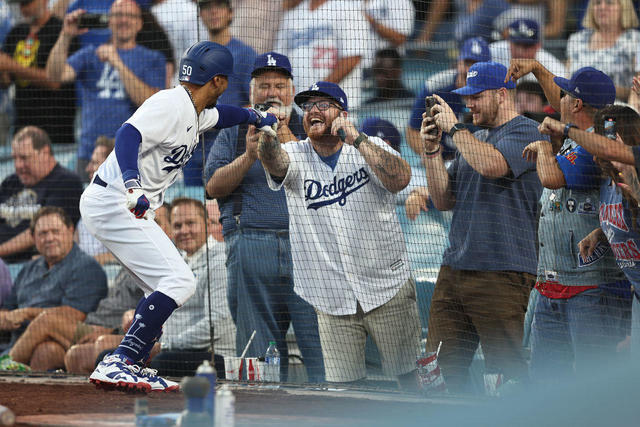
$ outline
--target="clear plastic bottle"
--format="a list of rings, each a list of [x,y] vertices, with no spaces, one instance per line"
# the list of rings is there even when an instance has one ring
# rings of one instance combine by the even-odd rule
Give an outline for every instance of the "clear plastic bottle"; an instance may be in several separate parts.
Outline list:
[[[273,382],[275,383],[280,382],[280,354],[275,341],[270,341],[267,350],[265,354],[265,369],[264,382]]]
[[[216,395],[215,409],[215,416],[214,427],[234,427],[235,423],[235,397],[230,389],[228,385],[224,384]]]

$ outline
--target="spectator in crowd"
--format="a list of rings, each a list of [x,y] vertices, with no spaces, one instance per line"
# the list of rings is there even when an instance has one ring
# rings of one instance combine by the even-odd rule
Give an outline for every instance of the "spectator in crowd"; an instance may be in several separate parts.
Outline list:
[[[567,68],[570,74],[581,68],[588,66],[601,70],[612,79],[616,87],[616,99],[625,101],[629,98],[632,79],[637,66],[636,60],[640,38],[640,33],[635,29],[640,24],[631,0],[590,0],[583,22],[585,29],[571,35],[568,40],[567,47]]]
[[[375,82],[375,95],[366,103],[374,103],[407,99],[412,99],[415,95],[405,88],[402,79],[402,60],[397,50],[393,48],[387,48],[376,52],[373,67],[373,75]]]
[[[119,328],[124,314],[128,309],[134,309],[137,303],[144,295],[133,278],[126,269],[122,269],[116,277],[113,285],[109,287],[107,296],[99,302],[96,308],[83,319],[68,316],[64,309],[47,309],[44,314],[37,317],[29,325],[10,351],[10,356],[14,361],[30,365],[35,370],[56,369],[66,367],[68,372],[75,373],[90,372],[95,366],[96,356],[93,351],[95,346],[105,342],[97,343],[100,337],[117,331],[123,333]],[[168,218],[168,209],[164,206],[156,211],[155,221],[162,226],[168,227],[168,220],[165,225],[161,220]],[[115,348],[120,341],[116,341],[110,348]],[[46,360],[46,365],[41,364]]]
[[[165,86],[165,59],[161,54],[136,44],[136,36],[142,27],[141,10],[134,0],[116,0],[110,8],[109,27],[113,34],[111,42],[98,46],[88,45],[69,57],[69,46],[73,38],[88,31],[78,26],[83,10],[73,11],[65,17],[63,28],[47,62],[47,73],[50,79],[61,82],[77,81],[80,88],[82,104],[81,133],[78,150],[78,172],[86,178],[85,169],[93,151],[95,142],[100,135],[112,137],[121,124],[150,96]]]
[[[207,161],[205,170],[207,196],[219,200],[222,227],[227,247],[227,264],[229,283],[229,306],[237,328],[236,351],[240,355],[253,330],[258,331],[246,355],[253,357],[262,356],[271,341],[275,341],[280,352],[282,379],[286,378],[288,371],[288,351],[286,336],[290,323],[294,326],[297,342],[303,357],[309,380],[313,382],[323,382],[324,370],[317,328],[317,319],[312,307],[293,292],[293,276],[289,235],[289,219],[284,191],[274,192],[269,190],[261,163],[258,158],[257,147],[258,131],[252,126],[238,126],[221,131]],[[275,52],[269,52],[257,57],[252,72],[250,99],[252,104],[270,103],[274,112],[279,115],[278,139],[283,142],[296,141],[305,137],[301,119],[293,108],[294,87],[291,63],[287,57]]]
[[[515,104],[517,113],[521,115],[525,113],[530,113],[541,114],[545,113],[545,108],[548,104],[543,89],[539,83],[525,80],[517,82]]]
[[[74,142],[73,124],[75,115],[75,98],[73,85],[59,83],[48,78],[45,69],[47,59],[62,28],[62,21],[50,13],[46,0],[11,0],[16,3],[20,3],[20,10],[24,21],[13,27],[5,39],[0,56],[0,80],[15,83],[15,114],[13,125],[17,129],[30,125],[37,126],[45,130],[54,144]],[[71,52],[77,50],[78,46],[75,42],[70,48]]]
[[[531,330],[531,354],[530,371],[533,379],[539,381],[557,380],[573,373],[584,376],[614,357],[616,344],[626,336],[620,336],[612,318],[622,319],[622,313],[614,314],[613,297],[607,289],[629,289],[629,284],[615,264],[614,255],[603,245],[587,259],[578,255],[575,245],[599,225],[595,201],[599,199],[601,173],[591,154],[564,135],[565,139],[555,137],[552,142],[544,140],[533,142],[526,147],[523,154],[528,160],[535,160],[538,174],[544,189],[541,199],[542,204],[538,232],[539,252],[536,288],[540,294],[536,302]],[[615,87],[611,79],[600,71],[588,67],[575,72],[570,81],[556,76],[553,81],[557,87],[545,87],[547,91],[564,91],[560,107],[561,121],[584,130],[593,128],[595,113],[615,101]]]
[[[380,352],[385,373],[397,377],[402,387],[411,390],[416,388],[415,363],[420,330],[416,299],[415,281],[411,277],[405,244],[396,214],[396,193],[406,187],[411,177],[411,168],[395,151],[379,138],[360,133],[346,117],[348,109],[348,97],[336,83],[320,81],[295,96],[295,102],[304,112],[303,122],[308,138],[302,141],[280,144],[278,140],[261,133],[258,144],[259,157],[265,169],[268,184],[272,190],[279,191],[284,187],[289,211],[295,291],[316,309],[327,382],[355,382],[366,378],[365,355],[366,336],[370,335]],[[336,135],[341,128],[345,135],[344,141]]]
[[[492,60],[508,67],[511,59],[535,59],[555,75],[565,78],[566,72],[565,65],[550,53],[541,47],[540,33],[538,23],[529,19],[516,19],[507,27],[507,39],[492,43],[490,47]],[[535,81],[535,77],[531,74],[522,77],[521,80],[530,81]]]
[[[26,263],[18,275],[10,295],[0,308],[0,329],[13,331],[13,343],[17,339],[31,321],[44,314],[46,310],[55,307],[55,311],[67,319],[79,321],[84,320],[87,314],[96,308],[100,300],[107,295],[107,279],[105,273],[97,262],[81,251],[73,242],[74,225],[62,208],[50,206],[39,209],[32,221],[31,230],[40,257]],[[65,356],[63,349],[55,347],[55,343],[44,343],[33,351],[31,362],[35,369],[49,369],[50,358],[43,355],[55,353],[60,359]]]
[[[352,109],[357,109],[361,102],[361,78],[363,63],[371,52],[368,41],[371,37],[369,26],[362,12],[361,3],[342,0],[312,0],[302,2],[285,14],[276,38],[275,50],[289,57],[294,65],[295,85],[306,89],[319,80],[333,82],[343,87],[350,101]]]
[[[249,89],[250,75],[249,70],[255,61],[256,53],[251,47],[231,35],[230,26],[233,19],[233,10],[229,0],[199,0],[201,18],[209,33],[209,40],[223,45],[229,49],[234,59],[234,71],[232,75],[228,76],[229,82],[228,88],[220,98],[219,103],[245,107],[249,102]],[[193,152],[191,158],[183,169],[184,180],[186,185],[203,186],[203,175],[202,171],[203,157],[202,149],[199,148]],[[212,130],[204,134],[205,160],[209,153],[219,130]]]
[[[438,360],[449,391],[458,392],[466,388],[468,377],[468,368],[480,342],[484,355],[487,373],[503,373],[504,380],[523,381],[527,376],[527,367],[522,348],[523,324],[530,291],[535,283],[537,204],[542,190],[533,165],[522,158],[522,149],[531,142],[546,139],[538,131],[536,122],[518,115],[515,110],[515,82],[502,82],[507,71],[503,65],[493,62],[475,63],[469,71],[465,87],[454,91],[467,99],[467,105],[473,114],[473,124],[486,127],[472,134],[443,99],[436,95],[439,104],[432,108],[433,118],[424,113],[421,133],[424,143],[421,153],[427,174],[430,198],[438,211],[454,210],[449,235],[450,247],[445,251],[431,304],[426,351],[436,351],[442,342]],[[450,134],[459,152],[452,164],[445,169],[439,142],[443,131]],[[438,135],[429,134],[437,125]]]
[[[8,140],[11,123],[11,119],[13,112],[13,107],[8,88],[5,88],[9,83],[5,77],[0,77],[0,144],[5,144]],[[13,15],[7,2],[0,2],[0,45],[3,44],[6,37],[14,24]]]
[[[8,262],[26,261],[34,255],[33,246],[33,235],[29,228],[30,223],[36,212],[43,206],[58,206],[63,208],[74,225],[80,218],[78,205],[82,189],[81,181],[77,175],[61,166],[53,156],[51,142],[46,132],[40,128],[29,126],[17,131],[12,142],[12,155],[14,160],[15,172],[4,179],[0,185],[0,257]]]
[[[3,303],[10,294],[13,286],[13,282],[8,268],[4,261],[0,260],[0,307]]]
[[[364,4],[364,16],[369,23],[370,27],[370,33],[374,35],[372,49],[375,51],[391,48],[399,48],[407,41],[408,37],[412,34],[414,22],[415,8],[411,0],[398,0],[391,2],[384,0],[366,0]]]
[[[541,39],[549,38],[554,39],[560,38],[564,35],[568,3],[568,0],[545,0],[541,1],[531,0],[508,0],[510,4],[509,9],[499,15],[494,21],[494,28],[498,34],[506,38],[505,31],[508,27],[510,23],[519,18],[531,19],[538,23],[538,27],[543,28]]]
[[[113,255],[89,232],[81,219],[77,223],[77,240],[78,245],[82,251],[92,256],[102,265],[116,261]],[[116,139],[100,136],[96,141],[94,149],[90,160],[87,166],[86,171],[90,182],[99,166],[103,163],[114,148]]]
[[[207,219],[205,207],[200,201],[186,198],[177,198],[171,204],[171,225],[174,241],[179,250],[185,251],[187,263],[194,273],[198,281],[195,295],[183,306],[174,312],[164,326],[160,343],[156,345],[156,352],[161,346],[161,351],[152,358],[151,367],[158,370],[160,375],[173,376],[194,375],[197,368],[203,360],[211,360],[210,320],[213,321],[214,339],[213,348],[217,356],[236,356],[236,328],[230,314],[227,299],[227,279],[225,247],[221,231],[222,227],[216,219],[216,227],[212,235],[208,236],[205,226]],[[220,360],[217,367],[223,369],[220,364]]]
[[[257,52],[262,53],[266,52],[272,49],[274,44],[276,33],[285,9],[283,0],[233,0],[234,12],[234,18],[231,27],[231,31],[233,35],[249,45]],[[269,28],[269,31],[265,31],[264,28]]]
[[[437,94],[446,101],[462,122],[463,114],[466,110],[462,98],[451,91],[464,86],[467,73],[470,67],[477,62],[484,62],[492,60],[488,43],[483,38],[475,37],[465,41],[462,46],[455,66],[431,77],[426,82],[424,88],[415,100],[409,121],[405,131],[405,135],[408,144],[414,152],[420,153],[422,148],[420,129],[422,121],[422,114],[425,110],[425,97],[430,95]],[[449,137],[445,135],[442,146],[448,151],[447,158],[455,148]]]
[[[428,42],[433,40],[440,41],[453,39],[461,42],[471,37],[482,37],[486,39],[491,39],[494,19],[509,8],[509,3],[505,0],[471,0],[467,1],[447,0],[433,0],[430,5],[423,28],[418,36],[418,41]],[[452,6],[456,9],[452,20],[444,19]]]

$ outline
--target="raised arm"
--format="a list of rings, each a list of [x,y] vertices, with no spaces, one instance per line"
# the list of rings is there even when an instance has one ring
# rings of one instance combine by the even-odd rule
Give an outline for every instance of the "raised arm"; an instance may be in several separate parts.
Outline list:
[[[258,140],[258,157],[267,171],[273,176],[281,179],[285,177],[289,167],[290,161],[288,153],[282,148],[278,138],[266,132],[260,132]]]
[[[46,73],[49,79],[56,82],[69,82],[75,80],[76,76],[75,70],[66,62],[68,57],[69,49],[72,39],[76,36],[85,33],[89,29],[78,29],[78,23],[79,19],[85,10],[78,9],[65,16],[64,19],[63,27],[56,42],[49,55],[46,66]]]
[[[563,173],[559,166],[550,141],[541,140],[530,143],[523,151],[523,157],[529,161],[535,161],[538,175],[542,185],[546,188],[553,189],[562,188],[567,184]]]
[[[506,82],[511,79],[515,81],[528,74],[531,73],[535,76],[542,88],[549,103],[556,111],[560,111],[560,99],[561,91],[560,87],[556,85],[553,79],[556,76],[548,70],[535,59],[511,59],[507,74],[504,81]]]
[[[423,163],[425,167],[429,191],[431,199],[437,210],[444,211],[450,210],[455,206],[456,200],[451,188],[451,183],[441,154],[442,150],[440,143],[442,136],[442,131],[436,126],[434,118],[428,116],[426,112],[423,115],[420,133],[422,144],[420,151]]]

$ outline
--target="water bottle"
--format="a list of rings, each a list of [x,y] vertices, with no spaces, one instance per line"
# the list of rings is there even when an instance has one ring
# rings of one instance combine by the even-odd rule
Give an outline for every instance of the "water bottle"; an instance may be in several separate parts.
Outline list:
[[[214,427],[234,427],[235,421],[235,397],[229,387],[225,383],[221,388],[216,397],[215,407],[216,406]]]
[[[280,354],[276,346],[276,341],[270,341],[267,350],[265,354],[265,382],[280,382]]]
[[[197,368],[196,373],[197,376],[201,376],[208,379],[210,384],[208,393],[206,397],[205,404],[205,408],[213,420],[214,414],[214,410],[216,387],[216,378],[217,376],[215,368],[210,364],[208,360],[204,360],[201,365]]]

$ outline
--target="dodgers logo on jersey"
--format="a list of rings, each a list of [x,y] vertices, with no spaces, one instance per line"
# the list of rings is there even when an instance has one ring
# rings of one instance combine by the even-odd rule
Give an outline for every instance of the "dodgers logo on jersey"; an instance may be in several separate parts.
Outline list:
[[[599,213],[600,221],[610,225],[618,229],[623,231],[628,232],[629,230],[624,218],[624,209],[622,203],[612,204],[607,204],[601,203]]]
[[[347,196],[361,188],[370,181],[370,176],[364,168],[362,168],[345,177],[338,179],[335,175],[331,184],[323,184],[322,182],[310,179],[304,180],[305,202],[310,201],[321,200],[307,205],[307,209],[312,209],[317,210],[322,207],[337,203],[341,206],[345,205],[347,200]]]
[[[191,158],[194,151],[197,147],[195,143],[190,151],[187,145],[182,145],[171,150],[171,154],[164,157],[163,160],[171,165],[163,167],[162,170],[169,172],[173,171],[173,170],[182,168],[188,161]]]
[[[603,258],[605,254],[609,251],[609,246],[606,245],[600,242],[598,242],[592,254],[586,258],[583,258],[579,253],[578,256],[579,263],[578,267],[586,267],[593,264]]]

